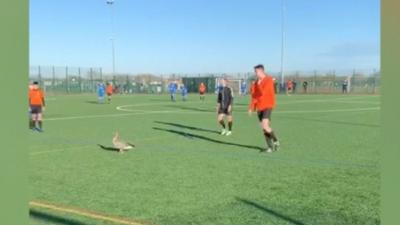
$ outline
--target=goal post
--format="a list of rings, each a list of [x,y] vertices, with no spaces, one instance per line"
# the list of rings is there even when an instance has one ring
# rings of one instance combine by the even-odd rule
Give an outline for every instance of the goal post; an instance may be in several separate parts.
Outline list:
[[[231,78],[226,78],[228,83],[227,86],[231,88],[233,92],[234,95],[238,96],[242,95],[247,94],[247,82],[245,79]],[[215,81],[215,93],[218,93],[218,89],[220,85],[220,80],[224,78],[222,77],[217,77]]]

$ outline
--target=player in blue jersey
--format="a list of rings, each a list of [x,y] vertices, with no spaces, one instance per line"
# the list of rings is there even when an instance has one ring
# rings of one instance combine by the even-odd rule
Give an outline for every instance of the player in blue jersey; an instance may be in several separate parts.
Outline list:
[[[171,99],[171,101],[175,102],[176,100],[176,96],[177,86],[176,82],[171,82],[168,87]]]
[[[185,101],[187,100],[187,97],[188,91],[185,85],[182,84],[181,89],[182,100]]]
[[[241,90],[241,95],[244,96],[247,94],[247,82],[242,79],[241,82],[240,86]]]
[[[97,87],[98,103],[103,104],[104,102],[104,100],[106,89],[105,85],[102,83],[98,83]]]

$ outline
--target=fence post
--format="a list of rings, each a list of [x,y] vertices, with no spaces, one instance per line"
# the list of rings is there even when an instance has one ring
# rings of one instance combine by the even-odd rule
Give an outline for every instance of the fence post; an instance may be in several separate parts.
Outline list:
[[[38,66],[38,79],[39,85],[43,86],[42,85],[41,72],[41,66]]]
[[[348,81],[348,92],[353,92],[354,90],[354,83],[356,74],[356,70],[354,69],[353,68],[353,73],[351,78],[350,81],[349,83]]]
[[[335,88],[336,75],[336,71],[334,69],[332,72],[332,78],[331,89],[330,93],[331,91],[331,93],[334,92]]]
[[[55,91],[55,68],[56,67],[52,66],[52,90]]]
[[[90,68],[90,92],[93,92],[94,91],[94,87],[93,74],[93,70],[94,69]]]
[[[123,87],[125,94],[129,94],[130,85],[130,81],[128,73],[126,76],[126,83],[124,89]]]
[[[79,86],[80,93],[82,93],[82,80],[81,73],[81,69],[82,68],[78,67],[78,72]]]
[[[66,76],[66,82],[65,80],[66,86],[66,91],[68,95],[69,92],[69,81],[68,70],[68,66],[66,66],[65,74]]]
[[[374,68],[373,77],[373,83],[372,94],[375,94],[376,90],[376,83],[377,73],[375,69]]]
[[[317,72],[318,71],[314,70],[314,80],[313,85],[314,83],[313,87],[314,85],[314,93],[317,93],[317,88],[316,90],[317,83],[316,85],[317,77]]]

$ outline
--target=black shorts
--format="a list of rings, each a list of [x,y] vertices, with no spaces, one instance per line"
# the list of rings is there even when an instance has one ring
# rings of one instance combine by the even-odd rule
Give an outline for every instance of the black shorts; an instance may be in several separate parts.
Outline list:
[[[42,113],[42,106],[38,105],[32,105],[31,104],[30,109],[31,114],[38,114]]]
[[[263,119],[267,119],[271,121],[271,119],[272,109],[264,109],[266,110],[259,111],[257,112],[260,123]]]
[[[205,92],[201,92],[198,94],[203,95],[205,94]]]
[[[230,116],[231,114],[232,113],[228,111],[228,108],[219,108],[218,110],[218,114],[224,114]]]
[[[107,97],[108,95],[109,97],[112,96],[112,93],[107,93]]]

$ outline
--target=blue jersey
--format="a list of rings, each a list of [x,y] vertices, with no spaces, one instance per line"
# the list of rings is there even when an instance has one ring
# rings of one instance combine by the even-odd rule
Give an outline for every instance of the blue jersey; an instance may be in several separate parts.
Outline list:
[[[247,88],[247,84],[244,82],[242,82],[241,87],[242,90],[246,90]]]
[[[187,88],[186,87],[182,87],[181,90],[181,92],[182,96],[186,96],[188,92]]]
[[[170,83],[168,89],[169,87],[169,92],[172,94],[176,93],[177,89],[177,84],[173,83]]]
[[[97,88],[98,97],[99,96],[101,97],[105,95],[105,86],[103,84],[99,84]]]

